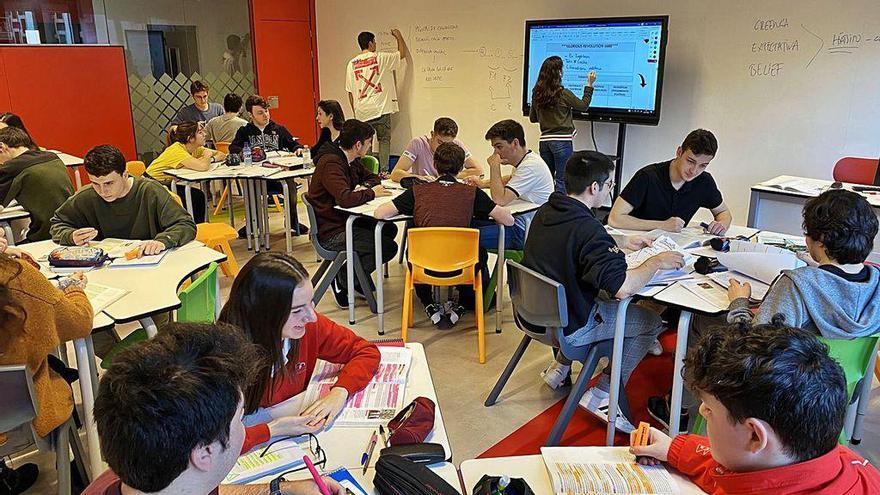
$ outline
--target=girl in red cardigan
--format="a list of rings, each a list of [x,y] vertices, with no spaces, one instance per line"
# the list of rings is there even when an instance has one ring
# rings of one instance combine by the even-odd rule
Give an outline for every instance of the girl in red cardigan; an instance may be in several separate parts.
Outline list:
[[[268,252],[256,255],[243,267],[233,284],[229,298],[221,312],[219,320],[240,327],[252,341],[263,348],[265,363],[244,395],[245,414],[255,413],[259,409],[277,405],[305,391],[318,359],[344,365],[330,393],[299,411],[300,405],[294,400],[268,410],[271,421],[248,427],[242,453],[274,437],[318,432],[341,411],[350,395],[364,388],[378,369],[380,354],[376,346],[317,312],[312,302],[313,287],[306,270],[296,259],[283,253]]]

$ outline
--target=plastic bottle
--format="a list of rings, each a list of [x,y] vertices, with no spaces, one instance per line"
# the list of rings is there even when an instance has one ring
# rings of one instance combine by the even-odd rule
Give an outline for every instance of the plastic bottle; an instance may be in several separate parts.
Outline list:
[[[492,495],[505,495],[506,489],[509,485],[511,480],[509,476],[504,475],[499,478],[495,489],[492,493]]]
[[[307,145],[303,147],[302,155],[303,159],[303,169],[311,169],[313,165],[312,161],[310,148]]]
[[[252,152],[251,148],[249,144],[245,144],[245,145],[242,151],[242,160],[245,165],[252,165]]]

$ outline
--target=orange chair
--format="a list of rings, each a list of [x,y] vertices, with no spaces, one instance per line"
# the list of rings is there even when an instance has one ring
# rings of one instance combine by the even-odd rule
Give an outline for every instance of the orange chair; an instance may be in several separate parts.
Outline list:
[[[406,270],[402,317],[402,339],[406,342],[408,329],[413,324],[413,295],[415,282],[438,286],[446,286],[471,284],[475,292],[475,315],[478,334],[479,363],[484,363],[486,358],[485,343],[482,282],[480,273],[476,269],[479,259],[479,230],[470,228],[433,227],[429,228],[412,228],[408,230],[409,251],[408,256],[409,265]],[[429,275],[426,271],[437,272],[454,272],[451,276],[442,276],[435,273]]]
[[[130,176],[137,177],[142,177],[146,170],[146,164],[142,161],[126,161],[126,170]]]
[[[219,215],[229,194],[229,187],[230,186],[226,185],[223,190],[219,199],[216,207],[213,213],[214,217],[215,216]],[[230,142],[222,141],[214,143],[215,149],[225,154],[229,154],[229,148]]]
[[[197,229],[196,240],[203,243],[208,247],[221,252],[226,255],[227,260],[219,264],[225,276],[236,277],[239,271],[239,266],[228,241],[238,237],[237,231],[232,227],[224,223],[201,223],[196,225]],[[182,199],[176,193],[169,191],[175,201],[182,206]]]
[[[833,177],[835,181],[866,185],[874,185],[874,181],[877,173],[878,163],[878,158],[867,158],[845,157],[837,161],[834,167],[833,173]]]

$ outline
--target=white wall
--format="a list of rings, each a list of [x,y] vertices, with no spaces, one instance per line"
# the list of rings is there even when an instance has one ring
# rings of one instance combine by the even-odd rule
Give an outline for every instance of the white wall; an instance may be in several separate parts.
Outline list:
[[[461,128],[460,136],[478,156],[491,152],[482,137],[493,121],[514,117],[525,125],[530,146],[537,148],[538,128],[521,115],[523,35],[525,19],[669,14],[670,30],[660,126],[653,127],[629,126],[624,181],[643,165],[670,158],[688,131],[705,126],[717,134],[721,149],[710,167],[739,223],[746,223],[750,184],[784,173],[830,179],[834,162],[842,156],[879,156],[880,147],[880,2],[869,0],[830,2],[822,0],[672,1],[556,0],[550,3],[531,0],[449,0],[445,2],[413,2],[406,0],[374,0],[367,9],[358,0],[321,0],[316,3],[321,97],[339,99],[350,116],[344,85],[344,65],[358,50],[355,37],[361,29],[377,32],[381,46],[392,47],[391,27],[402,30],[414,56],[398,76],[401,112],[394,120],[392,151],[398,155],[411,137],[427,132],[436,116],[455,117]],[[611,154],[615,153],[616,124],[596,124],[599,150]],[[798,50],[784,52],[753,52],[753,42],[798,40]],[[830,51],[840,33],[859,33],[862,38],[848,54]],[[750,64],[783,64],[776,76],[751,76]],[[588,123],[580,123],[576,149],[592,149]],[[787,20],[787,27],[770,30],[756,29],[756,22],[763,19]],[[505,75],[510,77],[510,98],[506,98]],[[438,81],[425,78],[440,75]]]

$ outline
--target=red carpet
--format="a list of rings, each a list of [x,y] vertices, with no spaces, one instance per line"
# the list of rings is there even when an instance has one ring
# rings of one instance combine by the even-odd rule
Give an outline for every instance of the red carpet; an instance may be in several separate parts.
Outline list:
[[[673,358],[676,336],[675,332],[666,332],[659,337],[665,353],[660,356],[647,356],[635,370],[625,388],[636,424],[640,421],[655,423],[646,411],[647,397],[669,393],[672,384]],[[522,455],[539,454],[562,408],[566,398],[563,398],[490,448],[477,457],[482,458]],[[578,407],[574,413],[560,444],[564,446],[605,446],[606,424]],[[626,445],[629,441],[628,436],[618,433],[615,440],[616,445]],[[493,407],[503,407],[503,392],[499,404]]]

